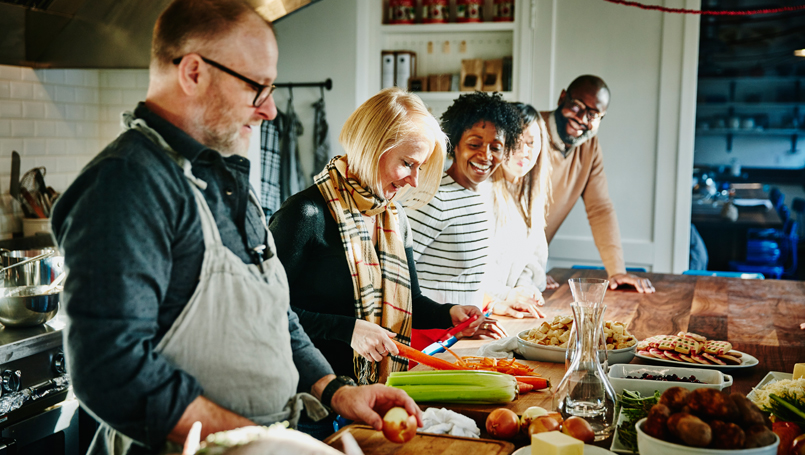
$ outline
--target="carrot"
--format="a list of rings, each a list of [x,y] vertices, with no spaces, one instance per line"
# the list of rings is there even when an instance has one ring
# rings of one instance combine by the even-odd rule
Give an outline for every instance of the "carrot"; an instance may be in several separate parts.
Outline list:
[[[462,370],[466,369],[457,365],[435,357],[430,356],[408,346],[392,340],[398,348],[400,357],[401,356],[439,370]]]
[[[548,379],[539,377],[531,376],[515,376],[516,380],[519,382],[525,383],[533,386],[535,390],[544,389],[550,387],[550,382]]]
[[[517,380],[518,392],[521,394],[527,393],[533,390],[534,386],[531,384],[526,383],[518,381]]]

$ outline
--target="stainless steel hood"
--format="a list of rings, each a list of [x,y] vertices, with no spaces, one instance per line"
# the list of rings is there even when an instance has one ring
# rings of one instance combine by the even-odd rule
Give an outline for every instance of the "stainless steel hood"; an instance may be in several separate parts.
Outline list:
[[[162,10],[169,4],[171,0],[0,0],[0,64],[46,68],[146,68],[149,63],[151,37],[154,23]],[[275,22],[297,10],[317,0],[247,0],[264,16]]]

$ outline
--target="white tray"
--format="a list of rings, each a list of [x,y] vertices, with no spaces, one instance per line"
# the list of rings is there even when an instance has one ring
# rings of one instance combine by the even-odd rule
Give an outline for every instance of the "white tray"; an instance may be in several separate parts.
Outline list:
[[[738,369],[750,368],[759,364],[758,359],[750,355],[739,351],[742,355],[742,365],[713,365],[695,364],[683,361],[678,361],[667,359],[661,359],[636,353],[636,357],[652,362],[657,363],[693,368],[713,369],[721,371],[728,371]]]
[[[631,450],[620,441],[619,435],[617,431],[617,427],[622,423],[625,418],[619,410],[618,418],[616,420],[616,429],[614,433],[613,440],[610,449],[613,452],[621,454],[635,454],[638,453]]]
[[[767,375],[747,394],[747,398],[754,402],[755,398],[755,394],[754,389],[760,388],[770,383],[775,382],[780,380],[791,379],[793,378],[793,374],[791,373],[771,371],[767,373]]]

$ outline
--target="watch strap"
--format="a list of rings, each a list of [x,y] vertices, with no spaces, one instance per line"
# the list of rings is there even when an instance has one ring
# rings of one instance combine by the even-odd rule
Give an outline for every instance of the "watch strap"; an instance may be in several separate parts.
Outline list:
[[[355,386],[356,384],[352,379],[346,376],[337,376],[336,378],[330,381],[324,389],[321,396],[320,402],[332,410],[331,402],[332,398],[336,391],[342,387],[347,386]]]

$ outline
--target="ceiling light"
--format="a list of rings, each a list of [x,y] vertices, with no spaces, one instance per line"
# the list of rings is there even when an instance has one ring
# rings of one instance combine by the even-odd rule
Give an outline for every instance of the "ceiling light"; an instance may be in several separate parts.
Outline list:
[[[798,49],[794,51],[794,55],[798,57],[805,57],[805,49]]]

